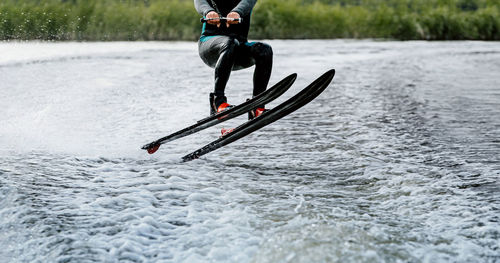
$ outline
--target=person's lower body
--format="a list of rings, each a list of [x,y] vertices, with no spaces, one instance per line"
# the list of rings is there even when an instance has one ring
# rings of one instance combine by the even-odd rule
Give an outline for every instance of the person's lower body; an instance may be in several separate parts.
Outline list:
[[[255,65],[255,69],[253,77],[253,97],[266,90],[271,75],[273,58],[273,54],[271,46],[260,42],[247,42],[241,43],[233,37],[219,35],[217,36],[205,36],[201,38],[198,44],[199,48],[199,54],[205,64],[215,69],[215,76],[214,91],[211,95],[211,106],[212,112],[218,111],[221,105],[227,106],[227,99],[225,96],[225,90],[231,71],[247,68]],[[264,108],[264,105],[259,106]]]

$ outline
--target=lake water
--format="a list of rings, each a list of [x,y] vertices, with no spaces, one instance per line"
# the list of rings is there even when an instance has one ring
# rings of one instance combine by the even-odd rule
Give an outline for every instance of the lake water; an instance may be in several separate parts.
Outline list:
[[[163,146],[152,156],[139,148],[144,144],[192,123],[209,114],[208,95],[212,88],[213,71],[202,63],[193,42],[66,43],[0,42],[0,262],[500,262],[500,46],[498,42],[409,42],[334,40],[329,41],[267,41],[274,49],[275,61],[271,84],[294,72],[298,73],[298,79],[292,88],[269,107],[286,100],[328,69],[335,68],[337,73],[331,85],[312,103],[262,130],[189,163],[180,163],[180,157],[217,138],[222,127],[231,128],[246,120],[242,117]],[[253,69],[234,72],[226,90],[230,103],[239,104],[251,95]]]

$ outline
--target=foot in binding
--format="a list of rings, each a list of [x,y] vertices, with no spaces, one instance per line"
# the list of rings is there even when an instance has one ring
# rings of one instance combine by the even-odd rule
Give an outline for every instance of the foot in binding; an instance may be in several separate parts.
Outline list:
[[[227,99],[226,96],[217,96],[213,93],[210,93],[210,115],[214,115],[221,112],[225,111],[233,107],[235,107],[234,106],[227,103]]]
[[[260,116],[264,113],[264,112],[269,111],[263,107],[260,107],[256,109],[249,112],[248,117],[249,120],[251,120]]]
[[[231,133],[234,129],[235,128],[222,128],[221,131],[221,136],[219,137],[222,137],[226,135],[227,134]]]

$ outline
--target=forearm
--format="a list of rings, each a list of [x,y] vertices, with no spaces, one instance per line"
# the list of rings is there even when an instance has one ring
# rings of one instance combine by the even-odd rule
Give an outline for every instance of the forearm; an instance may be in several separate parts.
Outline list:
[[[241,0],[240,2],[232,11],[239,13],[241,16],[245,16],[249,15],[255,5],[257,1],[258,0]]]
[[[207,13],[208,13],[211,11],[216,11],[212,6],[211,7],[207,1],[208,0],[194,0],[194,4],[196,9],[199,14],[205,17]]]

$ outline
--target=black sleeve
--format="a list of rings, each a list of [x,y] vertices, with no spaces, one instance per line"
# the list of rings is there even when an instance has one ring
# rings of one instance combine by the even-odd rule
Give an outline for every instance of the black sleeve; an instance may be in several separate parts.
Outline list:
[[[239,13],[241,17],[249,15],[255,5],[257,1],[258,0],[241,0],[239,3],[232,11]]]
[[[194,0],[194,4],[196,9],[198,13],[204,17],[211,11],[217,11],[206,1],[208,0]]]

